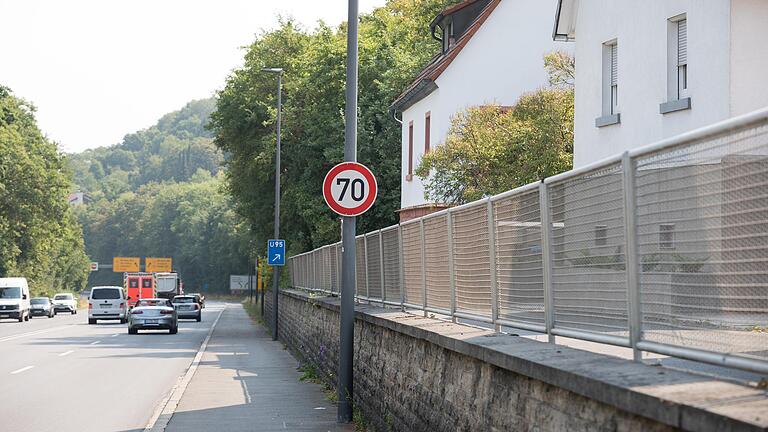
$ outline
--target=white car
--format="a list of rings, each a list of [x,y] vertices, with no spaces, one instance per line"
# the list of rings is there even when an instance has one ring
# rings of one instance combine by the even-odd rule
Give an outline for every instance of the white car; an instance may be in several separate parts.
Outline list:
[[[57,293],[53,299],[53,303],[54,309],[56,313],[63,312],[68,312],[71,314],[77,314],[77,301],[71,293]]]
[[[5,318],[10,318],[17,319],[19,322],[28,321],[30,316],[30,294],[28,284],[26,278],[0,278],[0,319]]]
[[[96,324],[99,319],[118,320],[122,323],[127,323],[127,299],[125,293],[122,287],[116,286],[100,286],[91,288],[89,300],[88,324]]]

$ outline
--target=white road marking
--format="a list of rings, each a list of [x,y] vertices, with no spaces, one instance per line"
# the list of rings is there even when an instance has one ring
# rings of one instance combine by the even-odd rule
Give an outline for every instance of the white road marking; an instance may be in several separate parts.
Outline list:
[[[99,342],[101,341],[98,340],[94,341],[88,345],[95,345],[101,343]]]
[[[74,350],[71,350],[58,354],[59,357],[63,357],[68,355],[74,352]]]
[[[32,336],[49,332],[62,329],[70,326],[68,325],[63,326],[46,329],[29,332],[13,335],[7,336],[0,338],[0,342],[3,342],[30,336]]]
[[[116,337],[120,335],[118,334],[115,334],[111,335],[111,337]]]
[[[27,366],[22,368],[21,368],[10,373],[11,374],[16,374],[21,373],[28,370],[32,369],[35,366]]]
[[[181,399],[185,391],[196,371],[200,363],[207,346],[217,324],[228,304],[225,304],[211,326],[206,337],[203,341],[189,368],[183,376],[181,376],[166,398],[163,399],[145,427],[144,432],[159,431],[165,431],[165,430]]]

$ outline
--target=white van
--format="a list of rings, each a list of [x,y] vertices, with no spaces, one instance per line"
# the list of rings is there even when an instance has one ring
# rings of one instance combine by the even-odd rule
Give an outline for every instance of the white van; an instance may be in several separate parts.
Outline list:
[[[118,286],[98,286],[92,288],[89,297],[88,324],[96,324],[99,319],[119,320],[122,324],[127,322],[127,300],[123,288]]]
[[[28,284],[26,278],[0,278],[0,319],[7,318],[17,319],[19,322],[28,321],[30,314],[30,296]]]

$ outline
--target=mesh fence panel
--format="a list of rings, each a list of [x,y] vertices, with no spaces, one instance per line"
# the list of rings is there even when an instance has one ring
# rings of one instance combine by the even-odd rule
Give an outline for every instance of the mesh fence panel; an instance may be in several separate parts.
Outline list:
[[[453,228],[454,274],[456,294],[456,310],[491,318],[492,299],[490,265],[490,242],[488,232],[488,215],[486,201],[478,205],[452,212]]]
[[[365,244],[363,235],[356,238],[356,251],[355,255],[356,259],[356,287],[355,296],[367,296],[366,279],[366,263]]]
[[[552,275],[555,327],[568,328],[628,337],[627,294],[625,252],[624,198],[621,163],[549,185],[550,210],[552,218],[552,238],[553,258]]]
[[[499,317],[503,320],[545,326],[541,224],[540,205],[538,188],[529,191],[494,202],[494,214],[496,246],[496,264],[499,299]]]
[[[334,244],[329,246],[329,255],[330,277],[330,291],[333,293],[339,293],[338,285],[339,287],[338,261],[338,248],[336,244]]]
[[[449,257],[448,246],[448,234],[447,215],[443,215],[429,218],[424,220],[424,235],[426,286],[427,306],[450,311],[451,305],[450,280],[448,261]]]
[[[378,230],[366,235],[367,246],[366,247],[366,254],[368,274],[368,297],[374,299],[382,299],[382,275],[380,243]]]
[[[414,305],[423,305],[422,284],[422,259],[420,226],[418,222],[402,225],[403,259],[404,285],[403,289],[406,303]]]
[[[641,296],[644,339],[666,344],[768,359],[768,332],[758,330],[768,328],[768,160],[768,126],[763,125],[647,155],[636,160],[636,202]]]
[[[397,226],[382,230],[382,240],[384,263],[384,293],[387,301],[400,302],[400,287],[401,283],[400,274],[400,255],[399,234]]]

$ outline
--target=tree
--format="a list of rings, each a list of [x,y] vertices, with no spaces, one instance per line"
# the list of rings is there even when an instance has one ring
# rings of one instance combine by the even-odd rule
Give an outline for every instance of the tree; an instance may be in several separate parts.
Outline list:
[[[550,76],[549,86],[521,96],[513,107],[487,106],[472,107],[454,116],[444,144],[437,146],[424,157],[416,171],[417,175],[425,181],[425,197],[431,201],[449,204],[460,204],[505,191],[567,170],[572,167],[574,98],[573,91],[574,62],[572,57],[562,52],[555,52],[545,56],[545,67]]]

